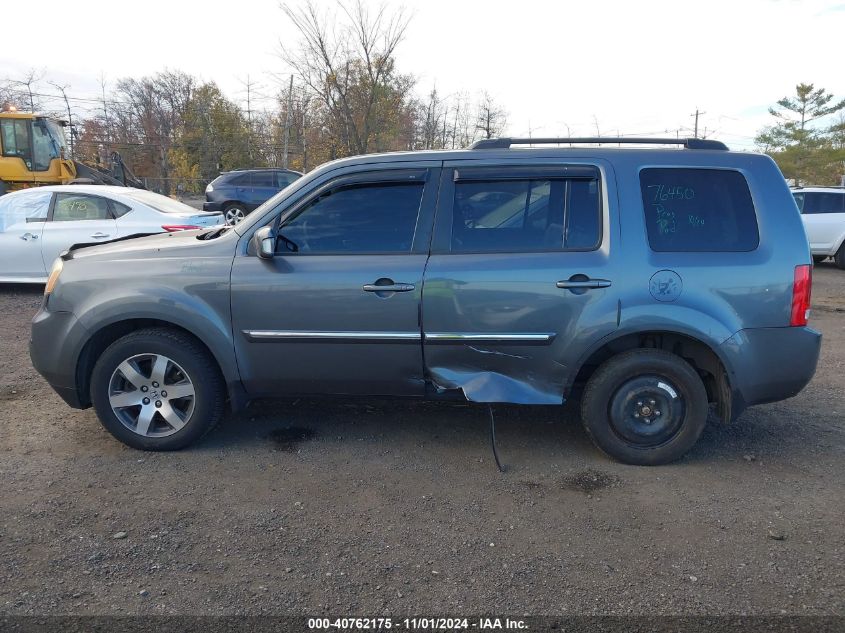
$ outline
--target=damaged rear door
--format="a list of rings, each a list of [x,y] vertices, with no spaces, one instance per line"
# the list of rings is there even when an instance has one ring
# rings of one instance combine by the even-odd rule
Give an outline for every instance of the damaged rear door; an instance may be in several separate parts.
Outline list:
[[[480,161],[457,161],[444,163],[431,255],[426,269],[423,296],[424,355],[428,379],[439,389],[459,389],[471,401],[534,404],[560,404],[563,400],[563,386],[576,360],[572,344],[575,337],[601,337],[616,327],[616,304],[610,255],[611,217],[609,211],[608,180],[609,166],[600,161],[531,165],[511,165]]]

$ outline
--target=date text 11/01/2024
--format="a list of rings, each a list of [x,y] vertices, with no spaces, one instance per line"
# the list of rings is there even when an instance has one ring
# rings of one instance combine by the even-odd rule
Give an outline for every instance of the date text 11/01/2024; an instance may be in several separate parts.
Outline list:
[[[357,618],[308,618],[307,624],[308,630],[387,630],[391,629],[410,630],[521,630],[529,628],[525,620],[507,618],[483,617],[475,619],[465,618],[448,618],[426,617],[403,618],[397,619],[386,617],[380,617],[372,618],[361,617]]]

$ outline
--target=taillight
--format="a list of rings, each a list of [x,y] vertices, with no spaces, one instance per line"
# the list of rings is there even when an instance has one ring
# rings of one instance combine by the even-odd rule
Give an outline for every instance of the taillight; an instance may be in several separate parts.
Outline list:
[[[812,269],[811,265],[800,265],[795,267],[792,300],[790,326],[806,326],[809,318],[812,280]]]
[[[168,232],[176,232],[186,230],[192,230],[202,228],[195,225],[162,225],[161,228]]]

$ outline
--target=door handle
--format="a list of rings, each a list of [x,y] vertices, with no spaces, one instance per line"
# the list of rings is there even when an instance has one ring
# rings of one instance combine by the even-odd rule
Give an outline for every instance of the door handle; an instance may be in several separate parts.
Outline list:
[[[19,236],[21,240],[27,241],[32,240],[36,240],[38,239],[38,235],[27,232],[27,233],[23,234]]]
[[[105,234],[101,232],[96,232],[98,233],[91,234],[90,238],[99,239],[110,237],[110,234]]]
[[[385,292],[407,292],[415,290],[415,284],[401,283],[393,283],[381,284],[375,283],[377,284],[365,284],[362,289],[367,292],[374,292],[378,293]]]
[[[611,280],[587,278],[585,275],[576,275],[569,279],[556,282],[556,288],[575,290],[582,289],[584,290],[589,289],[606,288],[611,286]]]

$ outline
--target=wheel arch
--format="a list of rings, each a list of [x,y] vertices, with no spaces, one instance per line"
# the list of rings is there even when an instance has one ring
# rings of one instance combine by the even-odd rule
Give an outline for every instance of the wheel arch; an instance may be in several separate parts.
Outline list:
[[[244,396],[237,373],[233,373],[229,365],[218,349],[213,348],[188,328],[173,321],[157,318],[137,317],[117,320],[104,324],[92,332],[83,345],[77,359],[75,374],[75,382],[80,402],[87,407],[91,405],[90,390],[91,378],[96,361],[110,345],[125,335],[137,330],[155,327],[177,331],[184,335],[188,336],[210,354],[226,383],[232,408],[238,410],[244,403]]]
[[[726,422],[730,421],[736,415],[732,410],[733,396],[730,377],[730,369],[724,358],[720,353],[718,343],[679,329],[654,328],[620,332],[600,340],[583,353],[566,387],[566,394],[578,390],[581,385],[585,384],[600,365],[612,357],[633,349],[662,349],[675,354],[690,363],[702,378],[709,402],[716,403],[719,418]]]

